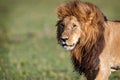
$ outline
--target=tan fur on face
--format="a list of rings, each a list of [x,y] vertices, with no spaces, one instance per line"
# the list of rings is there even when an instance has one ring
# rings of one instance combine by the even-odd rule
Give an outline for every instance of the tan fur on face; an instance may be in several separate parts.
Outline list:
[[[67,3],[65,3],[61,5],[57,8],[57,13],[59,20],[57,24],[57,39],[60,44],[62,44],[61,38],[67,38],[66,43],[69,45],[73,45],[71,44],[75,43],[75,46],[71,48],[69,46],[63,47],[67,49],[69,48],[71,50],[71,54],[72,60],[74,67],[75,70],[80,73],[84,73],[88,80],[108,80],[110,74],[112,69],[116,70],[120,68],[120,34],[120,22],[118,21],[108,21],[101,11],[94,5],[89,3],[82,2],[78,0],[74,0],[76,1],[71,1]],[[73,30],[73,26],[76,25],[77,27],[76,26]],[[62,27],[61,25],[62,23]]]
[[[77,43],[79,39],[81,34],[80,35],[81,32],[80,25],[76,17],[72,16],[68,16],[66,17],[61,21],[60,20],[60,24],[59,21],[57,27],[58,25],[58,41],[61,45],[62,43],[60,39],[61,38],[68,38],[68,40],[66,40],[66,44],[69,45],[77,44]],[[73,48],[70,48],[69,46],[64,47],[69,49],[67,50],[70,50],[74,48],[76,46],[73,46]],[[60,30],[61,26],[63,28],[64,29]]]

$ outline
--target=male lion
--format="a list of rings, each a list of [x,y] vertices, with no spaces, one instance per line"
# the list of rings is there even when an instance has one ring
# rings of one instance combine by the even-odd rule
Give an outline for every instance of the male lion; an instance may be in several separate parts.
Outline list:
[[[109,77],[111,73],[111,71],[114,71],[120,69],[120,22],[118,21],[111,21],[107,20],[105,16],[103,14],[95,5],[89,3],[78,1],[80,0],[74,0],[60,5],[57,9],[57,14],[59,19],[57,23],[57,39],[59,44],[64,48],[70,51],[71,51],[72,63],[73,61],[74,68],[77,72],[82,73],[84,73],[87,78],[87,80],[108,80]]]

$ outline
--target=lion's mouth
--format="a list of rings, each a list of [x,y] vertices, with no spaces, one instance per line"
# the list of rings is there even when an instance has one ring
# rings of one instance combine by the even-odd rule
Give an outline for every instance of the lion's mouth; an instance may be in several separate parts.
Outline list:
[[[74,43],[71,45],[69,45],[65,43],[66,44],[61,44],[63,48],[67,49],[65,50],[70,50],[74,49],[75,45],[75,43]]]
[[[71,47],[75,45],[74,42],[72,45],[62,44],[62,46],[67,46]]]

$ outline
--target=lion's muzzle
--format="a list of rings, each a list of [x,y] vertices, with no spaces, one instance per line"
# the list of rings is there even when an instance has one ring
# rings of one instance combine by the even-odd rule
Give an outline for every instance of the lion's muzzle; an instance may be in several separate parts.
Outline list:
[[[67,42],[68,38],[66,36],[65,38],[61,38],[60,41],[61,46],[67,50],[71,50],[75,47],[75,43],[71,44],[68,44]]]

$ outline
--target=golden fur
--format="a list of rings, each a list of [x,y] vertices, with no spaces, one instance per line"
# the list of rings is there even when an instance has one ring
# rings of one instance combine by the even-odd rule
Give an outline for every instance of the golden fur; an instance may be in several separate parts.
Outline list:
[[[112,70],[116,70],[120,68],[120,34],[120,22],[118,21],[108,21],[101,11],[94,5],[89,3],[82,2],[78,0],[74,0],[76,1],[71,1],[60,5],[57,9],[57,14],[59,19],[57,23],[57,39],[60,45],[64,47],[66,49],[71,51],[71,55],[73,64],[76,71],[80,73],[84,73],[88,80],[108,80],[110,74]]]

